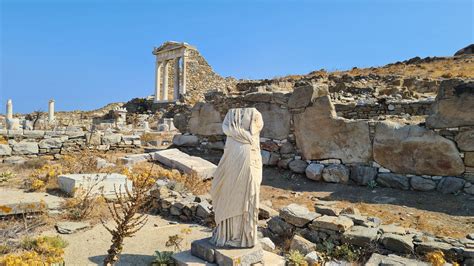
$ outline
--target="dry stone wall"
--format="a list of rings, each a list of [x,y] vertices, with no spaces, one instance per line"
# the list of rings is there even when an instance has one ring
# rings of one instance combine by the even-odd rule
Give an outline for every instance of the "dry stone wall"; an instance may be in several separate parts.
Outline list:
[[[347,119],[339,116],[326,87],[303,84],[292,92],[254,92],[241,95],[228,96],[220,93],[208,93],[205,103],[201,103],[191,111],[191,120],[182,129],[184,134],[176,136],[174,143],[179,145],[181,137],[194,140],[183,145],[189,150],[196,149],[201,152],[208,150],[223,150],[225,137],[218,132],[225,115],[230,108],[245,107],[255,107],[261,112],[265,124],[261,136],[262,157],[264,165],[273,166],[289,169],[297,173],[304,173],[308,178],[319,181],[343,183],[354,183],[360,185],[375,185],[407,190],[427,191],[436,189],[442,193],[455,193],[461,191],[474,195],[474,137],[474,126],[465,123],[474,116],[474,112],[468,112],[465,107],[472,111],[471,81],[456,82],[448,80],[440,85],[440,91],[454,90],[453,96],[458,103],[462,101],[464,105],[452,104],[447,114],[459,112],[464,114],[458,119],[451,117],[449,127],[432,129],[423,124],[399,123],[374,119]],[[446,96],[439,96],[433,104],[433,111],[427,119],[433,121],[446,114],[444,109],[435,107],[446,100]],[[427,109],[427,102],[417,103]]]

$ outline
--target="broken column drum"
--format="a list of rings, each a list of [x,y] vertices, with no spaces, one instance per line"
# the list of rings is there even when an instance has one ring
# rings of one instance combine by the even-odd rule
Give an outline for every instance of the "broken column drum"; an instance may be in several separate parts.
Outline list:
[[[195,48],[186,43],[171,42],[167,42],[152,51],[156,58],[155,71],[155,94],[154,101],[155,103],[170,102],[175,102],[180,99],[180,97],[186,93],[186,59],[189,50],[195,50]],[[172,78],[173,82],[173,89],[169,90],[170,83],[168,78]],[[169,96],[171,90],[173,99],[170,101]],[[169,71],[170,66],[172,66],[173,71]]]
[[[262,166],[259,135],[263,127],[262,115],[254,108],[237,108],[230,109],[225,118],[222,127],[227,139],[223,155],[213,176],[211,191],[212,203],[215,214],[216,227],[213,232],[211,243],[219,247],[227,247],[246,248],[255,246],[257,241],[257,229],[260,185],[262,178]]]

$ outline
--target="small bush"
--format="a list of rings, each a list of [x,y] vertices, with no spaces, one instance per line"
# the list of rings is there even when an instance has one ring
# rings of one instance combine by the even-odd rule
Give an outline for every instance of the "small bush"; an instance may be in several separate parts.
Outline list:
[[[155,258],[153,262],[152,261],[152,266],[174,266],[175,264],[175,263],[172,257],[173,253],[174,252],[168,251],[155,251]]]
[[[0,173],[0,183],[5,182],[6,182],[12,178],[15,177],[15,174],[10,171],[8,171]]]
[[[290,250],[288,254],[286,255],[287,265],[292,266],[306,266],[309,264],[305,261],[304,256],[300,251],[296,250]]]
[[[58,236],[53,237],[47,236],[43,236],[35,239],[29,237],[25,238],[21,241],[20,246],[23,250],[22,252],[14,254],[10,254],[0,258],[0,265],[48,265],[52,263],[58,263],[63,261],[64,249],[68,243]]]

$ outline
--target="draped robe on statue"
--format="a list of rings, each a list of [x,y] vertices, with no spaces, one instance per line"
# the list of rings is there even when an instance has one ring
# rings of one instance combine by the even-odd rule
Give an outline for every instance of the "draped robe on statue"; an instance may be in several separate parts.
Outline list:
[[[215,215],[216,227],[210,242],[221,247],[253,247],[257,241],[257,229],[260,186],[262,178],[262,162],[260,150],[260,141],[259,134],[263,127],[262,115],[254,108],[238,108],[229,110],[223,122],[223,131],[227,137],[223,156],[213,176],[211,191],[212,203]]]

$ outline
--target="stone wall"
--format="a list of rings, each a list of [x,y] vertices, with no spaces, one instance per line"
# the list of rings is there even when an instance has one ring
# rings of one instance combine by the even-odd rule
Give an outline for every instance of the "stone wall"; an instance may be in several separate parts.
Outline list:
[[[76,152],[88,149],[103,151],[118,150],[129,152],[141,147],[140,135],[125,135],[118,133],[104,132],[66,131],[19,130],[15,131],[0,130],[0,135],[3,139],[3,144],[0,144],[0,160],[6,163],[12,163],[24,161],[20,156],[27,157],[33,157],[47,155],[51,155],[56,157],[64,154]]]
[[[291,204],[277,211],[272,209],[271,202],[261,202],[259,209],[259,219],[258,236],[264,247],[275,251],[275,243],[290,243],[290,249],[297,250],[306,255],[317,249],[316,244],[324,243],[338,246],[345,243],[385,254],[397,254],[413,258],[405,259],[406,265],[426,265],[416,259],[429,252],[440,250],[446,255],[455,260],[469,265],[474,262],[474,251],[472,247],[474,240],[471,233],[461,240],[449,237],[440,237],[411,228],[406,228],[393,224],[382,224],[382,220],[377,217],[370,217],[362,215],[359,210],[352,208],[341,209],[333,206],[335,202],[319,200],[314,207],[315,211],[311,211],[306,207],[295,204]],[[195,221],[212,227],[214,221],[214,213],[212,207],[212,201],[209,195],[195,195],[187,191],[182,184],[165,180],[158,180],[155,188],[151,193],[153,210],[161,215],[185,222]],[[269,239],[271,245],[267,246]]]
[[[229,108],[244,107],[254,107],[261,111],[265,125],[261,135],[261,146],[264,165],[273,166],[289,169],[297,173],[306,174],[310,179],[328,182],[346,183],[350,182],[360,185],[376,185],[401,189],[422,191],[437,190],[443,193],[456,193],[460,190],[474,195],[474,158],[473,140],[474,124],[469,124],[474,112],[465,112],[463,108],[471,105],[470,90],[464,89],[458,98],[448,100],[464,101],[464,104],[452,104],[449,113],[457,112],[452,108],[459,108],[463,116],[458,125],[455,118],[450,119],[450,127],[433,129],[426,127],[424,123],[412,124],[408,121],[394,122],[372,119],[347,119],[339,115],[326,87],[320,87],[306,84],[295,88],[294,92],[255,92],[230,97],[219,93],[208,94],[206,98],[207,102],[195,105],[184,127],[179,128],[182,132],[191,136],[177,135],[175,143],[178,147],[182,142],[178,138],[195,136],[195,140],[184,145],[189,151],[196,149],[202,153],[206,151],[223,149],[225,139],[220,128],[224,117]],[[422,110],[423,114],[427,113],[429,102],[413,102],[399,108],[404,109]],[[454,89],[452,81],[445,81],[439,90]],[[436,117],[443,116],[443,111],[436,113],[431,113],[428,120],[436,121]],[[447,100],[439,96],[432,106],[440,105],[439,100]],[[462,88],[469,88],[470,81],[464,81]]]

